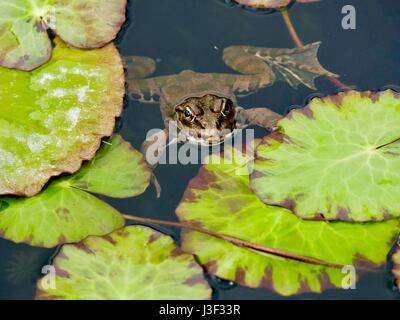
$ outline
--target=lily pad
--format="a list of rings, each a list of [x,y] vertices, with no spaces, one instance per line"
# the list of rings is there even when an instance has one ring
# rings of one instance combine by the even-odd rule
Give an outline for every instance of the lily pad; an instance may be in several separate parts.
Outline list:
[[[361,272],[360,267],[376,267],[386,262],[386,255],[399,231],[400,220],[392,220],[376,223],[360,223],[316,221],[301,220],[285,208],[264,205],[249,187],[249,175],[243,174],[247,168],[245,155],[240,158],[237,154],[233,161],[218,161],[218,156],[212,156],[210,163],[202,167],[198,175],[191,181],[177,210],[177,214],[180,220],[194,224],[221,234],[292,253],[342,265],[354,266],[358,276]],[[208,272],[221,278],[254,288],[258,287],[269,288],[283,295],[291,295],[306,292],[319,292],[332,287],[342,287],[342,282],[348,286],[348,273],[342,273],[342,269],[297,261],[237,246],[220,239],[194,231],[187,231],[182,233],[182,247],[185,252],[193,253]],[[227,156],[231,151],[225,149],[225,159],[230,160]]]
[[[101,49],[85,50],[70,48],[57,38],[52,60],[45,65],[29,73],[0,67],[0,80],[2,84],[0,88],[0,195],[10,194],[28,196],[38,193],[50,177],[66,172],[73,173],[79,169],[83,160],[91,159],[100,145],[101,138],[112,134],[115,124],[115,119],[122,111],[124,92],[124,73],[121,58],[116,48],[111,44]]]
[[[399,238],[399,242],[395,252],[394,252],[392,257],[393,261],[393,273],[395,278],[395,282],[396,286],[400,289],[400,240]]]
[[[288,5],[293,1],[291,0],[233,0],[236,2],[243,5],[250,7],[266,9],[271,9],[284,7]],[[298,0],[295,2],[302,3],[317,2],[320,0]]]
[[[70,45],[81,48],[99,48],[112,41],[116,36],[125,20],[126,0],[75,0],[71,1],[59,0],[2,0],[0,16],[0,66],[25,70],[32,70],[42,65],[50,59],[52,47],[47,31],[51,29],[61,38]]]
[[[202,269],[196,262],[193,256],[185,253],[176,247],[172,238],[147,227],[141,226],[130,226],[103,237],[89,237],[79,244],[73,245],[64,245],[52,264],[56,268],[55,289],[44,288],[42,284],[47,280],[39,281],[36,299],[98,300],[166,300],[209,299],[211,295],[211,290],[203,275]]]
[[[149,184],[151,173],[141,153],[133,149],[131,145],[123,140],[120,136],[116,136],[109,142],[105,142],[95,158],[88,164],[84,166],[75,174],[68,179],[71,185],[76,188],[87,191],[105,195],[115,198],[124,198],[133,197],[142,194],[147,188]]]
[[[255,171],[252,176],[252,188],[265,203],[284,206],[302,218],[314,219],[366,221],[379,221],[400,216],[400,136],[400,99],[398,94],[390,90],[376,93],[350,91],[326,98],[315,98],[304,108],[291,111],[286,117],[278,122],[278,131],[265,138],[256,151]]]
[[[123,226],[124,222],[119,212],[106,203],[85,191],[90,191],[113,197],[129,197],[143,192],[149,184],[150,172],[143,160],[141,153],[133,149],[117,135],[104,145],[95,158],[74,175],[57,179],[52,182],[38,195],[28,198],[0,198],[0,233],[2,237],[18,243],[23,242],[36,246],[51,247],[64,243],[71,243],[80,241],[89,235],[103,235]],[[104,169],[108,167],[108,172]]]

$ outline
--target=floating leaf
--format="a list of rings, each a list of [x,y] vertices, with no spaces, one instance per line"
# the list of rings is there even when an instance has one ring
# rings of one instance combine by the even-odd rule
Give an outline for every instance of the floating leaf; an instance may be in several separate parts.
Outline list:
[[[294,110],[278,123],[279,130],[266,137],[258,147],[255,168],[252,178],[252,187],[256,193],[265,203],[284,206],[303,218],[309,219],[346,220],[362,221],[383,220],[400,216],[400,143],[400,96],[389,89],[379,93],[350,91],[326,98],[315,98],[305,108]]]
[[[394,252],[392,257],[393,261],[393,273],[395,278],[395,282],[396,286],[400,289],[400,243],[399,242],[395,252]],[[400,242],[400,238],[399,240]]]
[[[314,82],[315,78],[322,76],[338,77],[339,76],[328,71],[319,63],[318,56],[318,52],[321,42],[315,42],[299,48],[288,49],[255,47],[249,46],[232,46],[224,49],[224,60],[227,64],[232,66],[236,70],[245,70],[243,66],[243,60],[253,68],[257,66],[258,72],[265,73],[263,63],[266,63],[273,72],[277,80],[281,80],[286,82],[291,86],[296,89],[301,83],[314,90],[316,90]]]
[[[233,0],[236,2],[243,5],[250,7],[266,9],[272,9],[284,7],[288,5],[293,1],[291,0]],[[302,3],[317,2],[321,0],[296,0],[297,3]]]
[[[226,162],[218,165],[218,156],[213,156],[209,162],[190,183],[178,208],[177,213],[181,221],[189,222],[221,234],[241,239],[246,241],[305,256],[343,265],[351,265],[357,268],[363,266],[377,266],[385,263],[387,253],[399,231],[400,220],[392,220],[384,222],[359,224],[346,222],[309,221],[300,219],[284,208],[264,205],[249,187],[249,176],[244,174],[243,170],[247,170],[245,157],[236,155],[232,164]],[[182,234],[182,246],[184,251],[195,254],[208,272],[224,279],[234,281],[245,286],[270,288],[283,295],[289,295],[305,292],[319,292],[330,287],[341,287],[346,275],[339,269],[287,259],[237,246],[217,238],[193,231],[187,231]],[[227,156],[231,151],[225,149],[225,157],[229,160]]]
[[[50,177],[66,172],[71,173],[78,170],[83,160],[91,159],[100,145],[101,138],[112,134],[115,123],[115,117],[119,116],[122,109],[124,93],[124,75],[122,63],[118,52],[112,44],[101,49],[91,50],[81,50],[70,48],[56,38],[57,45],[49,63],[29,73],[0,67],[0,102],[0,194],[33,195],[40,191]]]
[[[71,186],[94,193],[105,194],[110,197],[119,198],[126,198],[135,196],[144,192],[148,186],[151,174],[145,162],[141,153],[133,149],[129,143],[123,141],[120,136],[115,136],[111,142],[106,142],[91,163],[83,167],[69,179]]]
[[[56,269],[56,289],[43,288],[42,283],[47,281],[47,279],[38,283],[37,299],[100,300],[151,300],[163,300],[210,299],[211,290],[203,275],[202,269],[196,262],[193,256],[185,253],[178,249],[171,238],[147,227],[141,226],[130,226],[103,237],[89,237],[79,244],[73,245],[64,245],[52,263]]]
[[[58,36],[71,45],[82,48],[99,48],[112,41],[116,36],[125,20],[126,0],[75,0],[71,1],[59,0],[1,0],[0,23],[0,66],[25,70],[33,70],[46,62],[50,59],[52,48],[47,30],[52,29]]]
[[[46,247],[51,247],[64,243],[78,242],[90,235],[104,235],[122,226],[124,222],[119,213],[109,205],[83,190],[91,191],[114,197],[126,197],[136,195],[144,191],[149,184],[150,172],[143,160],[140,152],[134,150],[118,136],[116,136],[100,150],[92,162],[87,163],[79,172],[72,176],[56,179],[38,195],[28,198],[0,198],[0,232],[2,237],[17,242],[25,242],[32,245]],[[106,166],[109,170],[105,170]]]

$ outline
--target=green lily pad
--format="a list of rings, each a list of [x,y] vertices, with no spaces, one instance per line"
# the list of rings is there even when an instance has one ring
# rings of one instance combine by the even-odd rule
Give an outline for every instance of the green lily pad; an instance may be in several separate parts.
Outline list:
[[[121,58],[116,48],[111,44],[101,49],[89,50],[72,49],[56,38],[56,45],[51,62],[29,73],[0,67],[0,80],[2,84],[0,88],[0,195],[10,194],[28,196],[38,193],[50,177],[66,172],[73,173],[79,169],[83,160],[91,159],[100,145],[101,138],[112,134],[115,124],[115,119],[122,111],[124,92],[124,73]]]
[[[133,197],[142,194],[147,188],[149,184],[151,173],[141,153],[133,149],[131,145],[123,140],[120,136],[115,136],[110,142],[106,142],[99,151],[93,161],[83,167],[75,174],[68,179],[71,185],[76,188],[87,191],[105,195],[115,198],[124,198]]]
[[[60,253],[54,258],[53,265],[56,270],[55,289],[44,288],[43,284],[46,280],[38,282],[36,299],[98,300],[166,300],[209,299],[211,295],[211,290],[203,275],[202,269],[196,262],[193,256],[185,253],[176,247],[172,238],[147,227],[141,226],[131,226],[116,231],[104,237],[89,237],[80,244],[63,246]]]
[[[252,187],[255,192],[265,203],[284,206],[302,218],[313,219],[367,221],[378,221],[400,216],[400,132],[400,99],[398,94],[390,90],[377,93],[350,91],[326,98],[315,98],[305,108],[292,111],[278,123],[278,131],[265,138],[256,151],[255,171],[252,176]]]
[[[38,195],[28,198],[0,198],[0,233],[2,237],[18,243],[23,242],[36,246],[51,247],[64,243],[71,243],[80,241],[89,235],[103,235],[123,226],[125,222],[117,210],[84,190],[96,192],[110,197],[129,197],[143,192],[149,184],[150,171],[144,162],[141,153],[132,149],[128,143],[116,136],[103,146],[94,159],[88,163],[76,174],[54,180]],[[104,170],[105,166],[109,168],[108,172]]]
[[[2,0],[0,16],[0,66],[25,70],[32,70],[42,65],[50,59],[52,47],[47,31],[51,29],[61,38],[70,45],[81,48],[99,48],[112,41],[116,36],[125,20],[126,0],[74,0],[70,1],[60,0]]]
[[[280,8],[284,7],[288,5],[293,1],[291,0],[233,0],[238,3],[249,7],[267,9],[273,9]],[[297,3],[302,3],[317,2],[321,0],[296,0]]]
[[[400,220],[392,220],[376,223],[360,223],[317,221],[302,220],[284,208],[266,205],[254,194],[249,185],[249,175],[244,175],[248,158],[237,156],[231,162],[227,156],[231,151],[225,149],[226,161],[218,165],[218,156],[212,156],[210,163],[202,167],[198,175],[191,181],[177,210],[179,220],[191,223],[224,235],[241,239],[253,243],[337,264],[354,266],[358,276],[361,272],[358,267],[377,267],[385,262],[387,253],[399,231]],[[328,288],[342,286],[342,280],[347,285],[346,274],[341,269],[297,261],[240,247],[220,239],[194,231],[187,231],[182,234],[182,247],[184,251],[195,254],[208,272],[224,279],[230,280],[249,287],[260,287],[269,288],[283,295],[289,295],[307,292],[320,292]]]
[[[395,282],[396,286],[400,289],[400,240],[399,238],[399,242],[395,252],[394,252],[392,257],[393,261],[393,273],[395,278]]]

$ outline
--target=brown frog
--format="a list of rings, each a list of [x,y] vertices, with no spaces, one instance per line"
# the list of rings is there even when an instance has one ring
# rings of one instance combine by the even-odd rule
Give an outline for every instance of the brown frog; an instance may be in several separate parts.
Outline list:
[[[317,58],[317,52],[321,42],[317,42],[305,46],[300,49],[288,49],[262,48],[246,46],[234,46],[226,48],[223,53],[223,59],[225,63],[240,74],[204,73],[199,73],[189,70],[183,71],[179,74],[146,78],[156,70],[156,62],[152,58],[134,56],[125,58],[130,97],[145,103],[159,103],[165,124],[165,130],[149,137],[144,143],[142,149],[149,164],[154,166],[168,142],[168,135],[171,128],[175,128],[178,133],[170,143],[187,141],[204,145],[212,145],[221,143],[237,129],[241,129],[251,124],[258,125],[271,130],[282,116],[267,108],[254,108],[244,109],[237,104],[236,96],[247,95],[272,84],[278,80],[287,81],[291,86],[296,88],[301,83],[315,90],[314,79],[319,75],[335,76],[320,65]],[[157,150],[150,158],[146,151],[151,147]]]

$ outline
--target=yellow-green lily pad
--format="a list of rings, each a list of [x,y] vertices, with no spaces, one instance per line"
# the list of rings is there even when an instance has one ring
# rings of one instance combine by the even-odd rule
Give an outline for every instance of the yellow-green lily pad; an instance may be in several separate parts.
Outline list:
[[[335,96],[313,99],[305,108],[293,110],[284,118],[278,122],[278,130],[265,138],[256,151],[255,171],[252,176],[252,187],[255,192],[265,203],[283,206],[291,210],[301,218],[312,219],[366,221],[378,221],[400,217],[400,95],[390,89],[378,93],[350,91],[341,93]]]
[[[95,158],[74,175],[56,179],[39,194],[29,198],[0,198],[0,233],[2,237],[18,243],[23,242],[36,246],[51,247],[64,243],[72,243],[80,241],[89,235],[103,235],[123,226],[124,221],[119,212],[109,205],[87,192],[93,192],[112,197],[128,197],[137,195],[143,192],[149,184],[150,176],[150,171],[144,161],[141,153],[131,148],[130,144],[124,141],[119,136],[115,136],[100,149]]]
[[[395,284],[399,290],[400,288],[400,240],[399,238],[399,242],[395,251],[393,254],[392,258],[393,260],[393,272],[395,279]]]
[[[209,164],[204,165],[197,176],[191,181],[177,210],[179,219],[224,235],[234,237],[245,241],[336,264],[354,266],[357,278],[362,272],[361,267],[376,267],[385,263],[387,255],[399,231],[400,223],[399,219],[373,223],[357,223],[302,220],[284,208],[266,205],[254,194],[249,185],[249,175],[244,175],[249,157],[236,154],[232,161],[227,156],[233,151],[225,148],[223,161],[216,156],[212,156]],[[290,295],[308,292],[321,292],[326,289],[351,285],[352,276],[347,269],[336,268],[302,262],[238,246],[212,236],[193,231],[185,231],[182,235],[182,247],[184,251],[195,254],[208,273],[253,288],[261,287],[271,289],[283,295]]]
[[[202,269],[197,263],[192,255],[184,253],[175,245],[173,239],[150,228],[142,226],[129,226],[102,237],[90,236],[81,243],[73,245],[64,245],[52,263],[56,271],[55,284],[54,288],[42,286],[50,279],[38,280],[36,299],[81,300],[168,300],[209,299],[211,295],[211,289],[204,277]]]
[[[52,45],[48,35],[48,30],[52,29],[57,35],[70,45],[81,48],[99,48],[112,41],[116,36],[125,20],[126,0],[73,0],[69,1],[61,0],[1,0],[0,21],[0,66],[25,70],[32,70],[42,65],[50,59],[52,51]]]
[[[73,173],[79,169],[83,160],[91,159],[100,145],[101,138],[112,134],[115,124],[115,119],[122,111],[124,92],[124,73],[121,58],[116,48],[111,44],[101,49],[81,50],[69,47],[57,38],[52,60],[32,72],[27,72],[0,67],[0,195],[11,195],[31,196],[39,192],[50,177],[65,173]]]

